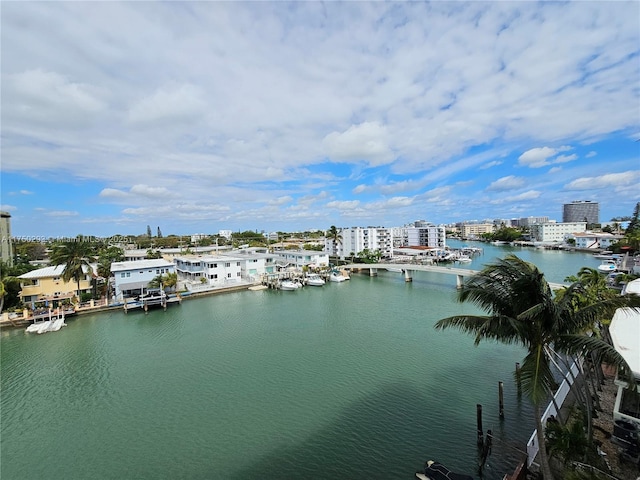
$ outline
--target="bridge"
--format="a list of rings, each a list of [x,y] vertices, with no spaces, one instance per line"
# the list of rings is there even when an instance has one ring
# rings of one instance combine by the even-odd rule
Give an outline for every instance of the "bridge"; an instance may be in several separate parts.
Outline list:
[[[377,276],[378,269],[402,272],[406,282],[412,282],[412,276],[414,271],[420,271],[447,274],[457,276],[456,281],[457,288],[461,288],[465,277],[473,276],[481,272],[477,270],[446,266],[403,263],[374,263],[370,264],[360,263],[351,263],[353,264],[339,265],[339,269],[354,270],[364,269],[369,270],[369,276]],[[563,284],[548,282],[552,290],[557,290],[569,286]]]

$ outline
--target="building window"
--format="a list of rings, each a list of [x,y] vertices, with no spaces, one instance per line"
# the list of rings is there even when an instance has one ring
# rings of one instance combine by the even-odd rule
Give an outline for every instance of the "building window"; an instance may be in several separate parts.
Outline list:
[[[231,278],[231,273],[228,273],[227,276],[227,278]]]
[[[156,269],[156,274],[160,274],[160,269]]]
[[[131,274],[130,272],[127,272],[126,275],[127,278],[129,278]]]
[[[121,278],[124,278],[125,277],[125,273],[121,273]]]
[[[241,272],[237,272],[236,276],[239,277],[241,276]]]
[[[230,262],[226,262],[225,265],[225,267],[230,267]]]

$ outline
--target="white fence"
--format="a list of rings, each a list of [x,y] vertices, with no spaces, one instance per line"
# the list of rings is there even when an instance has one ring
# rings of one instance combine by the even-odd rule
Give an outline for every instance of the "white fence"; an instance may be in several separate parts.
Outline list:
[[[548,418],[553,415],[559,415],[555,405],[558,405],[558,408],[562,408],[562,406],[571,389],[573,382],[573,378],[577,378],[580,373],[583,361],[582,357],[572,364],[570,371],[572,374],[566,374],[566,377],[554,395],[555,402],[552,401],[548,406],[541,418],[543,427],[545,425]],[[537,436],[537,429],[533,431],[533,432],[527,444],[527,453],[528,457],[527,466],[531,466],[539,450],[539,446]]]

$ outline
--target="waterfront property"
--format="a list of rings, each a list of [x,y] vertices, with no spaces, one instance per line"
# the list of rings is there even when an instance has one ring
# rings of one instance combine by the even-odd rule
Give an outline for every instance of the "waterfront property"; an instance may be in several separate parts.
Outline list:
[[[139,296],[145,293],[150,283],[157,277],[171,273],[175,273],[175,267],[174,263],[163,259],[151,259],[144,260],[117,262],[112,263],[111,270],[114,277],[114,284],[116,300],[122,302],[127,297]]]
[[[604,232],[596,233],[584,232],[586,233],[576,233],[568,234],[566,238],[567,240],[572,239],[575,241],[575,247],[581,249],[591,249],[596,250],[609,249],[614,244],[615,244],[625,237],[622,235],[616,235]]]
[[[65,265],[59,265],[57,266],[50,266],[28,272],[18,277],[21,282],[21,287],[20,296],[23,303],[33,307],[45,305],[50,305],[57,306],[59,302],[66,300],[70,300],[78,294],[78,283],[74,280],[65,282],[62,277]],[[80,281],[79,287],[80,293],[91,291],[91,280],[93,273],[88,267],[83,266],[84,277]]]
[[[563,243],[568,236],[586,232],[586,222],[572,222],[570,223],[552,222],[545,223],[533,224],[530,227],[531,240],[537,243],[546,244],[558,244]]]

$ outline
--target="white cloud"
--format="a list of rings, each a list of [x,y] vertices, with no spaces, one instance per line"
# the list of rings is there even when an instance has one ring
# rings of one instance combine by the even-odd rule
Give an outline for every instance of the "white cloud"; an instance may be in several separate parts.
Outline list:
[[[557,164],[558,163],[566,163],[574,160],[578,158],[578,154],[572,154],[570,155],[560,155],[556,157],[553,161],[553,163]]]
[[[527,166],[531,168],[539,168],[550,164],[549,159],[560,152],[564,151],[571,150],[571,147],[565,146],[557,148],[552,148],[544,146],[546,147],[537,147],[529,150],[520,155],[519,160],[520,165]]]
[[[501,165],[504,162],[495,160],[490,162],[489,162],[481,166],[480,169],[484,170],[487,169],[497,166]]]
[[[591,158],[597,155],[597,152],[593,151],[588,152],[585,156],[585,158]]]
[[[350,210],[354,209],[358,207],[361,201],[355,200],[350,201],[332,201],[327,203],[326,206],[329,208],[335,208],[341,210]]]
[[[393,155],[388,144],[388,133],[386,128],[376,122],[366,122],[359,125],[353,125],[343,132],[333,132],[327,135],[323,140],[323,144],[329,157],[335,161],[365,161],[372,165],[381,165],[393,161]]]
[[[363,193],[363,192],[367,190],[368,187],[366,185],[362,184],[361,184],[357,186],[351,191],[355,194]]]
[[[18,210],[18,207],[17,207],[13,205],[6,204],[2,204],[1,206],[0,204],[0,210],[9,212]]]
[[[570,191],[591,190],[606,189],[620,187],[634,186],[636,188],[640,181],[640,170],[638,171],[629,171],[617,173],[610,173],[595,177],[585,177],[574,180],[564,186],[564,189]]]
[[[177,122],[191,121],[196,119],[204,110],[207,107],[201,89],[192,85],[187,84],[168,88],[161,88],[157,90],[152,94],[141,99],[130,108],[128,115],[129,121],[134,124],[149,125]]]
[[[522,187],[525,183],[524,178],[514,176],[510,174],[510,176],[503,177],[493,182],[487,187],[486,191],[506,191],[516,189]]]

